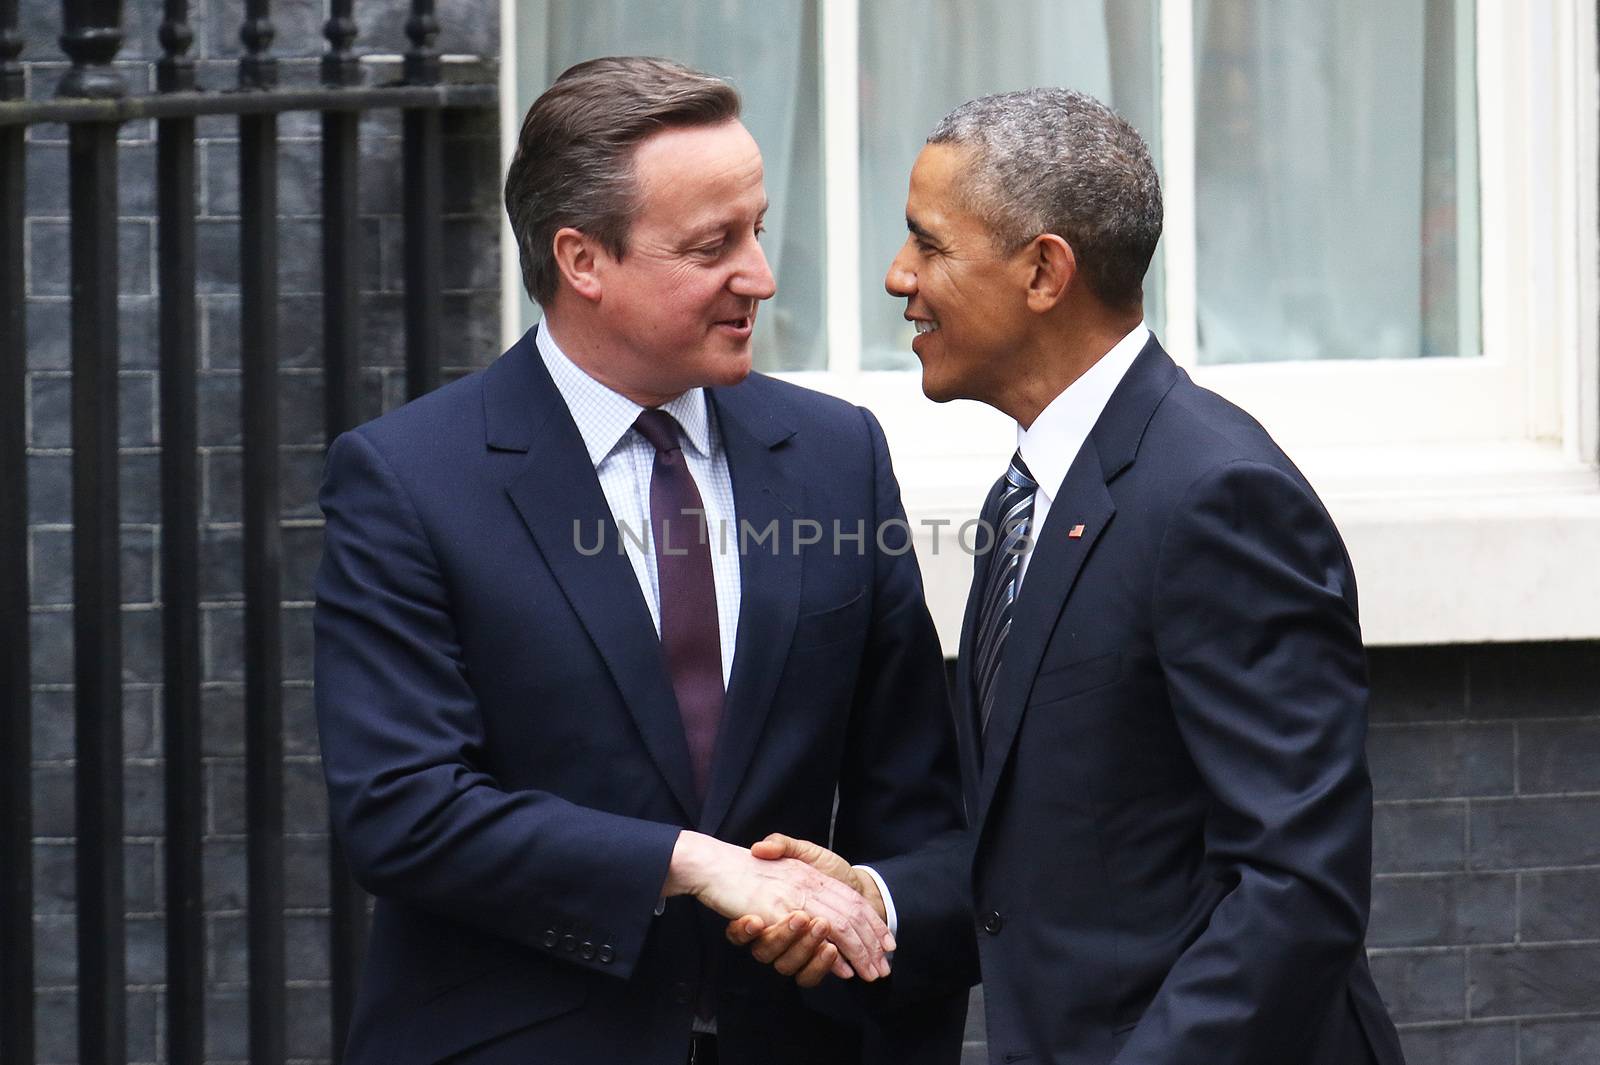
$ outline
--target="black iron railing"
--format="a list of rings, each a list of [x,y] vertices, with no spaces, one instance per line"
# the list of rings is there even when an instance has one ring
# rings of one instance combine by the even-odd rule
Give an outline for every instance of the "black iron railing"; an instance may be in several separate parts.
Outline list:
[[[278,119],[285,111],[321,111],[325,427],[328,440],[358,421],[361,232],[356,204],[359,113],[386,108],[403,112],[407,394],[424,392],[440,377],[442,109],[496,106],[496,88],[486,82],[444,82],[432,0],[412,0],[402,80],[392,85],[362,86],[352,0],[330,0],[320,87],[278,87],[269,0],[244,0],[237,87],[197,87],[187,0],[165,0],[155,93],[131,94],[113,62],[122,44],[122,0],[65,0],[60,45],[72,63],[53,99],[25,100],[17,0],[0,0],[0,1065],[35,1061],[23,196],[26,127],[65,122],[70,133],[72,481],[75,686],[78,1059],[86,1064],[126,1059],[119,487],[118,483],[118,127],[137,118],[157,120],[167,1061],[197,1065],[204,1057],[199,467],[197,459],[196,118],[236,116],[239,136],[250,1061],[263,1065],[285,1061],[282,577],[278,476]],[[366,902],[330,842],[331,994],[333,1058],[343,1044],[363,949]]]

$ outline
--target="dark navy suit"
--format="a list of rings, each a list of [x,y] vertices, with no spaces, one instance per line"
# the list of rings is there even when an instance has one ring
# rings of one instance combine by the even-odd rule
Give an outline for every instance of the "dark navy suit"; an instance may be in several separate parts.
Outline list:
[[[1124,377],[1056,493],[1022,585],[982,749],[968,764],[976,826],[973,886],[991,1061],[1068,1065],[1398,1065],[1397,1036],[1369,976],[1363,946],[1370,891],[1371,790],[1364,754],[1367,688],[1353,572],[1334,524],[1305,480],[1255,420],[1196,384],[1151,339]],[[958,682],[971,732],[973,607],[970,601]],[[987,560],[979,560],[974,589],[981,589]]]
[[[874,527],[903,516],[881,429],[862,409],[760,376],[708,394],[724,443],[739,519],[755,536],[741,562],[742,596],[735,658],[707,798],[696,802],[683,732],[656,631],[575,425],[528,335],[492,366],[339,438],[330,451],[322,502],[329,522],[316,611],[316,695],[333,821],[358,879],[378,898],[347,1061],[391,1065],[445,1061],[529,1065],[683,1065],[696,1007],[711,1007],[727,1064],[955,1061],[965,996],[950,992],[970,926],[951,883],[893,858],[962,830],[955,738],[938,649],[913,554],[878,551]],[[772,831],[823,841],[884,875],[899,910],[900,951],[888,986],[812,997],[723,941],[722,920],[685,896],[654,912],[677,834],[686,825],[744,846]],[[799,545],[797,519],[821,523],[821,542]],[[607,549],[592,551],[603,523]]]

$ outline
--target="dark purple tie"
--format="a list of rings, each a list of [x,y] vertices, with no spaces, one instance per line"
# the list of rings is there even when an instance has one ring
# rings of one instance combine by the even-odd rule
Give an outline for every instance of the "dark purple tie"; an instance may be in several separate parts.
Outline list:
[[[689,747],[696,796],[704,799],[725,698],[718,613],[709,542],[702,500],[683,456],[679,426],[670,414],[657,409],[646,409],[638,417],[633,427],[657,450],[650,486],[651,521],[658,571],[661,643]]]

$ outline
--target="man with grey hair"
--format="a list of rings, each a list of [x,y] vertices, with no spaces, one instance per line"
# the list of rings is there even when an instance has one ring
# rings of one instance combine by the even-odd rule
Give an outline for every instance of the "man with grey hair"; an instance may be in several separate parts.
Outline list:
[[[887,272],[888,292],[905,300],[928,397],[985,401],[1016,420],[1018,448],[981,509],[1001,531],[998,549],[976,561],[956,677],[968,739],[968,804],[975,822],[967,868],[983,977],[990,1061],[1074,1065],[1399,1065],[1399,1041],[1370,976],[1363,947],[1370,892],[1371,790],[1364,757],[1367,689],[1354,577],[1338,532],[1310,486],[1257,422],[1177,368],[1142,321],[1142,280],[1161,232],[1162,206],[1155,169],[1140,135],[1107,107],[1077,91],[1041,89],[984,97],[957,108],[936,127],[912,170],[906,213],[909,236]],[[843,863],[811,843],[775,838],[757,846],[759,857],[799,857],[841,876]],[[756,940],[755,954],[794,966],[807,951],[781,929]]]
[[[668,61],[623,56],[582,63],[563,74],[527,113],[505,187],[527,287],[545,318],[491,366],[339,438],[330,449],[322,502],[328,523],[316,607],[316,697],[333,821],[358,879],[377,897],[369,956],[344,1061],[349,1065],[717,1065],[953,1065],[959,1056],[966,986],[939,975],[966,929],[958,884],[918,882],[894,857],[963,833],[956,740],[941,661],[881,429],[866,410],[750,372],[757,307],[776,287],[759,242],[766,206],[761,156],[727,83]],[[792,930],[812,948],[796,982],[850,984],[806,992],[722,940],[723,922],[739,916]],[[758,862],[748,845],[773,830],[825,838],[862,865],[854,891],[801,862]]]

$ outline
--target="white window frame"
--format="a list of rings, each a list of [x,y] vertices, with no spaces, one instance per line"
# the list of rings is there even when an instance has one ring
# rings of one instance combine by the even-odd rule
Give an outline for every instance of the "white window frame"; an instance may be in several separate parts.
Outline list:
[[[1597,207],[1600,102],[1594,6],[1584,0],[1477,0],[1476,33],[1483,353],[1465,357],[1196,366],[1193,37],[1192,0],[1161,0],[1166,347],[1197,381],[1231,398],[1262,420],[1317,485],[1349,544],[1361,582],[1365,636],[1378,644],[1600,637],[1600,328],[1600,211]],[[932,522],[970,519],[1014,444],[1014,428],[1002,415],[975,403],[932,404],[922,397],[917,373],[861,370],[861,326],[858,0],[822,0],[828,370],[784,376],[870,407],[885,425],[918,543],[929,599],[947,649],[954,651],[972,560],[945,540],[932,551]],[[531,86],[542,85],[547,72],[516,71],[517,35],[541,24],[503,3],[502,126],[508,157]],[[513,339],[529,319],[507,230],[505,332]]]

